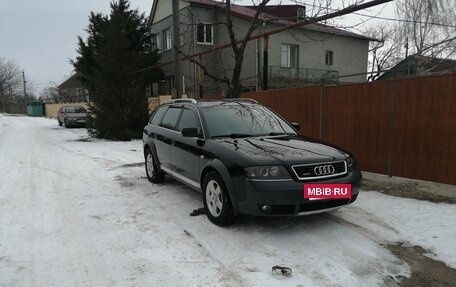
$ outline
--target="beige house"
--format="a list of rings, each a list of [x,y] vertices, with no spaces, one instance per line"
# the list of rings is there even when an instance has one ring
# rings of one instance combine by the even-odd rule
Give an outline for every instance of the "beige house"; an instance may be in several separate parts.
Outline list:
[[[368,44],[374,39],[323,24],[311,24],[304,27],[292,29],[270,36],[268,50],[268,80],[270,88],[301,86],[319,83],[324,79],[328,83],[341,82],[365,82],[368,63]],[[226,16],[223,7],[224,3],[208,0],[180,0],[180,11],[181,51],[188,55],[229,43],[228,33],[224,24]],[[226,49],[204,55],[201,60],[204,66],[213,77],[203,76],[199,66],[188,61],[182,61],[182,71],[185,78],[186,94],[193,97],[220,95],[224,93],[225,84],[217,81],[212,78],[230,78],[234,65],[234,61],[231,49]],[[153,44],[161,53],[163,62],[172,61],[174,52],[172,41],[172,0],[155,0],[149,18],[149,24],[153,37]],[[241,80],[245,91],[253,91],[261,88],[263,65],[263,40],[255,40],[249,42],[245,51]],[[262,33],[305,19],[305,6],[295,5],[267,6],[261,17],[263,24],[255,33]],[[245,34],[255,13],[255,7],[248,6],[232,5],[232,11],[235,33],[241,37]],[[172,92],[174,79],[173,72],[173,64],[163,67],[166,89]]]

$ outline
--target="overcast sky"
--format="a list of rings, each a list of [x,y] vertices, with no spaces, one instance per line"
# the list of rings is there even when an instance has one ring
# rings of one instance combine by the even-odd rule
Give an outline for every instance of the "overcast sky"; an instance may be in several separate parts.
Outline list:
[[[33,84],[35,94],[39,93],[43,88],[54,83],[59,84],[72,73],[72,67],[68,61],[76,57],[77,39],[79,35],[86,37],[84,30],[88,23],[88,14],[92,11],[108,14],[110,1],[106,0],[0,0],[0,57],[15,60],[24,71],[27,77]],[[131,8],[136,8],[148,17],[152,4],[152,0],[130,0]],[[394,17],[393,4],[388,4],[364,12],[373,15],[380,13],[380,16]],[[355,15],[345,17],[345,21],[338,23],[342,25],[348,25],[363,22],[363,17]],[[372,20],[365,24],[370,24],[376,21]],[[250,4],[252,1],[243,1]],[[284,3],[293,1],[281,1]],[[308,0],[310,4],[314,1]]]

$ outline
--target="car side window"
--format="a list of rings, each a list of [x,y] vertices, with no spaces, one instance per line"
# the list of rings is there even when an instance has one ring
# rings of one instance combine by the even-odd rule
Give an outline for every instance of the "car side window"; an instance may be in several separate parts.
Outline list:
[[[170,129],[175,129],[179,116],[182,110],[182,108],[180,107],[170,107],[166,112],[164,115],[161,125],[162,127]]]
[[[163,107],[158,108],[156,112],[154,114],[149,123],[155,125],[159,125],[162,120],[163,116],[165,113],[167,109],[167,106],[163,106]]]
[[[201,134],[201,130],[196,113],[192,110],[187,108],[185,108],[182,113],[182,115],[179,121],[179,122],[177,130],[181,132],[183,128],[198,128],[198,134]]]

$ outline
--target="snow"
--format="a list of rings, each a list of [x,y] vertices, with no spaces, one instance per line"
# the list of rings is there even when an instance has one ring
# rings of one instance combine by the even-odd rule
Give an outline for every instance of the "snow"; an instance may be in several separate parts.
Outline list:
[[[347,208],[334,214],[338,216],[372,231],[381,236],[395,242],[405,242],[411,245],[418,245],[431,252],[433,252],[426,255],[445,263],[452,268],[456,268],[456,251],[455,247],[456,239],[456,229],[454,224],[456,217],[456,205],[443,203],[434,203],[409,199],[393,197],[375,192],[364,193],[359,199],[355,206]]]
[[[406,242],[412,245],[419,245],[434,253],[429,255],[452,266],[456,263],[455,251],[451,247],[456,228],[450,224],[456,215],[455,206],[392,197],[373,192],[364,192],[353,205],[328,214],[291,218],[265,218],[243,217],[234,225],[222,228],[211,224],[204,215],[193,217],[188,216],[195,209],[202,207],[201,194],[169,178],[163,184],[150,184],[145,177],[141,141],[117,142],[90,139],[85,129],[68,129],[58,126],[56,120],[0,115],[0,286],[385,286],[403,276],[410,276],[410,267],[381,244],[387,242]],[[273,274],[270,269],[276,265],[291,267],[293,272],[291,278]]]

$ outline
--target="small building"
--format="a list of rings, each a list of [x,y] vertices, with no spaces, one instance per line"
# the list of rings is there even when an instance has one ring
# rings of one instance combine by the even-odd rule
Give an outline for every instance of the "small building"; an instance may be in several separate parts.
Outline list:
[[[397,64],[389,70],[376,79],[378,80],[388,80],[430,75],[439,75],[452,73],[456,73],[456,60],[448,59],[443,59],[439,58],[429,57],[418,55],[411,55],[406,58]]]
[[[84,86],[80,79],[79,80],[80,75],[79,73],[75,73],[63,82],[58,86],[59,102],[64,103],[83,102],[88,101],[89,97],[88,90]]]
[[[28,116],[42,117],[44,114],[44,106],[42,101],[40,100],[36,100],[34,101],[30,101],[26,103],[26,112]]]

